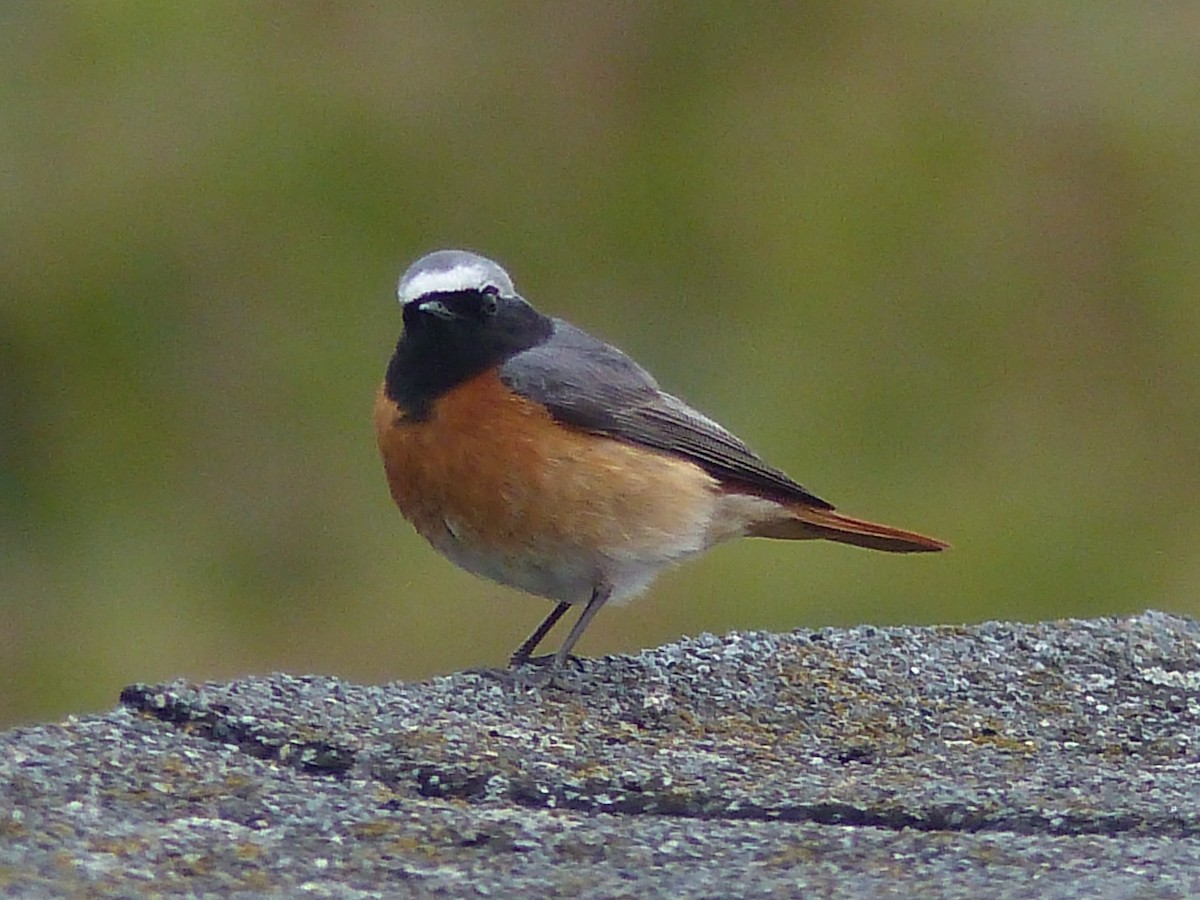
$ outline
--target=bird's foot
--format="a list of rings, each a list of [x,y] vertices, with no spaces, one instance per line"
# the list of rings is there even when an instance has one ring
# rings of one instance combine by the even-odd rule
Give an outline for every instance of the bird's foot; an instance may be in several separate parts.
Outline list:
[[[547,654],[535,656],[521,654],[517,652],[510,657],[509,664],[509,670],[517,669],[527,666],[556,670],[563,668],[568,662],[581,670],[584,665],[584,659],[580,657],[570,654],[560,659],[559,654]]]
[[[515,682],[545,687],[553,686],[560,687],[565,686],[557,679],[564,674],[568,665],[578,671],[583,670],[585,659],[570,654],[560,658],[558,654],[550,654],[535,656],[513,654],[509,662],[509,668],[506,674]]]

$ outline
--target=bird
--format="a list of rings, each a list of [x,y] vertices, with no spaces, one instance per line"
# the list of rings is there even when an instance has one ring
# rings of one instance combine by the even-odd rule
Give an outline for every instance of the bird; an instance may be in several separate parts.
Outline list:
[[[552,611],[509,658],[510,668],[538,662],[559,670],[603,605],[628,600],[645,590],[661,571],[731,539],[745,536],[792,540],[821,539],[889,552],[935,552],[949,545],[918,533],[846,516],[755,453],[742,439],[661,387],[652,375],[620,350],[565,321],[541,313],[517,292],[509,275],[498,263],[470,251],[451,249],[425,254],[403,272],[396,287],[404,325],[375,397],[374,426],[391,496],[402,514],[433,548],[470,573],[557,602]],[[572,606],[583,609],[556,653],[535,658],[534,650]]]

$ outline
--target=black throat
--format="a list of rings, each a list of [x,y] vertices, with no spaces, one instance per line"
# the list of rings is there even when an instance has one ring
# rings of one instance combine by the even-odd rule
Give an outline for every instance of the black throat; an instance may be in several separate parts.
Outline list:
[[[424,420],[430,416],[435,401],[446,392],[519,353],[543,343],[553,332],[553,320],[539,313],[523,301],[502,298],[493,315],[466,315],[449,320],[439,318],[410,303],[404,310],[405,326],[387,368],[384,393],[412,420]],[[476,291],[442,295],[457,308],[472,307]]]

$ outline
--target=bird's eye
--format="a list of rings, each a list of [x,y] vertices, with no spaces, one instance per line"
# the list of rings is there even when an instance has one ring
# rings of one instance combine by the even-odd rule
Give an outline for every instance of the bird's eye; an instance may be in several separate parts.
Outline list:
[[[489,285],[482,290],[481,295],[481,310],[486,315],[493,315],[497,312],[498,306],[498,288]]]

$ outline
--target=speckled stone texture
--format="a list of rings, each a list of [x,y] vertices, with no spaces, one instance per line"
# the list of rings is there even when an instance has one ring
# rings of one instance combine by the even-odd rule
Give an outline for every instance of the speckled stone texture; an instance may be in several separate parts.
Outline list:
[[[1148,612],[1133,618],[929,628],[875,628],[702,636],[631,656],[584,661],[547,684],[542,671],[466,673],[422,683],[363,687],[328,678],[256,677],[225,684],[132,685],[115,712],[0,734],[0,893],[20,897],[178,895],[361,897],[415,896],[626,897],[1187,897],[1200,895],[1200,622]]]

